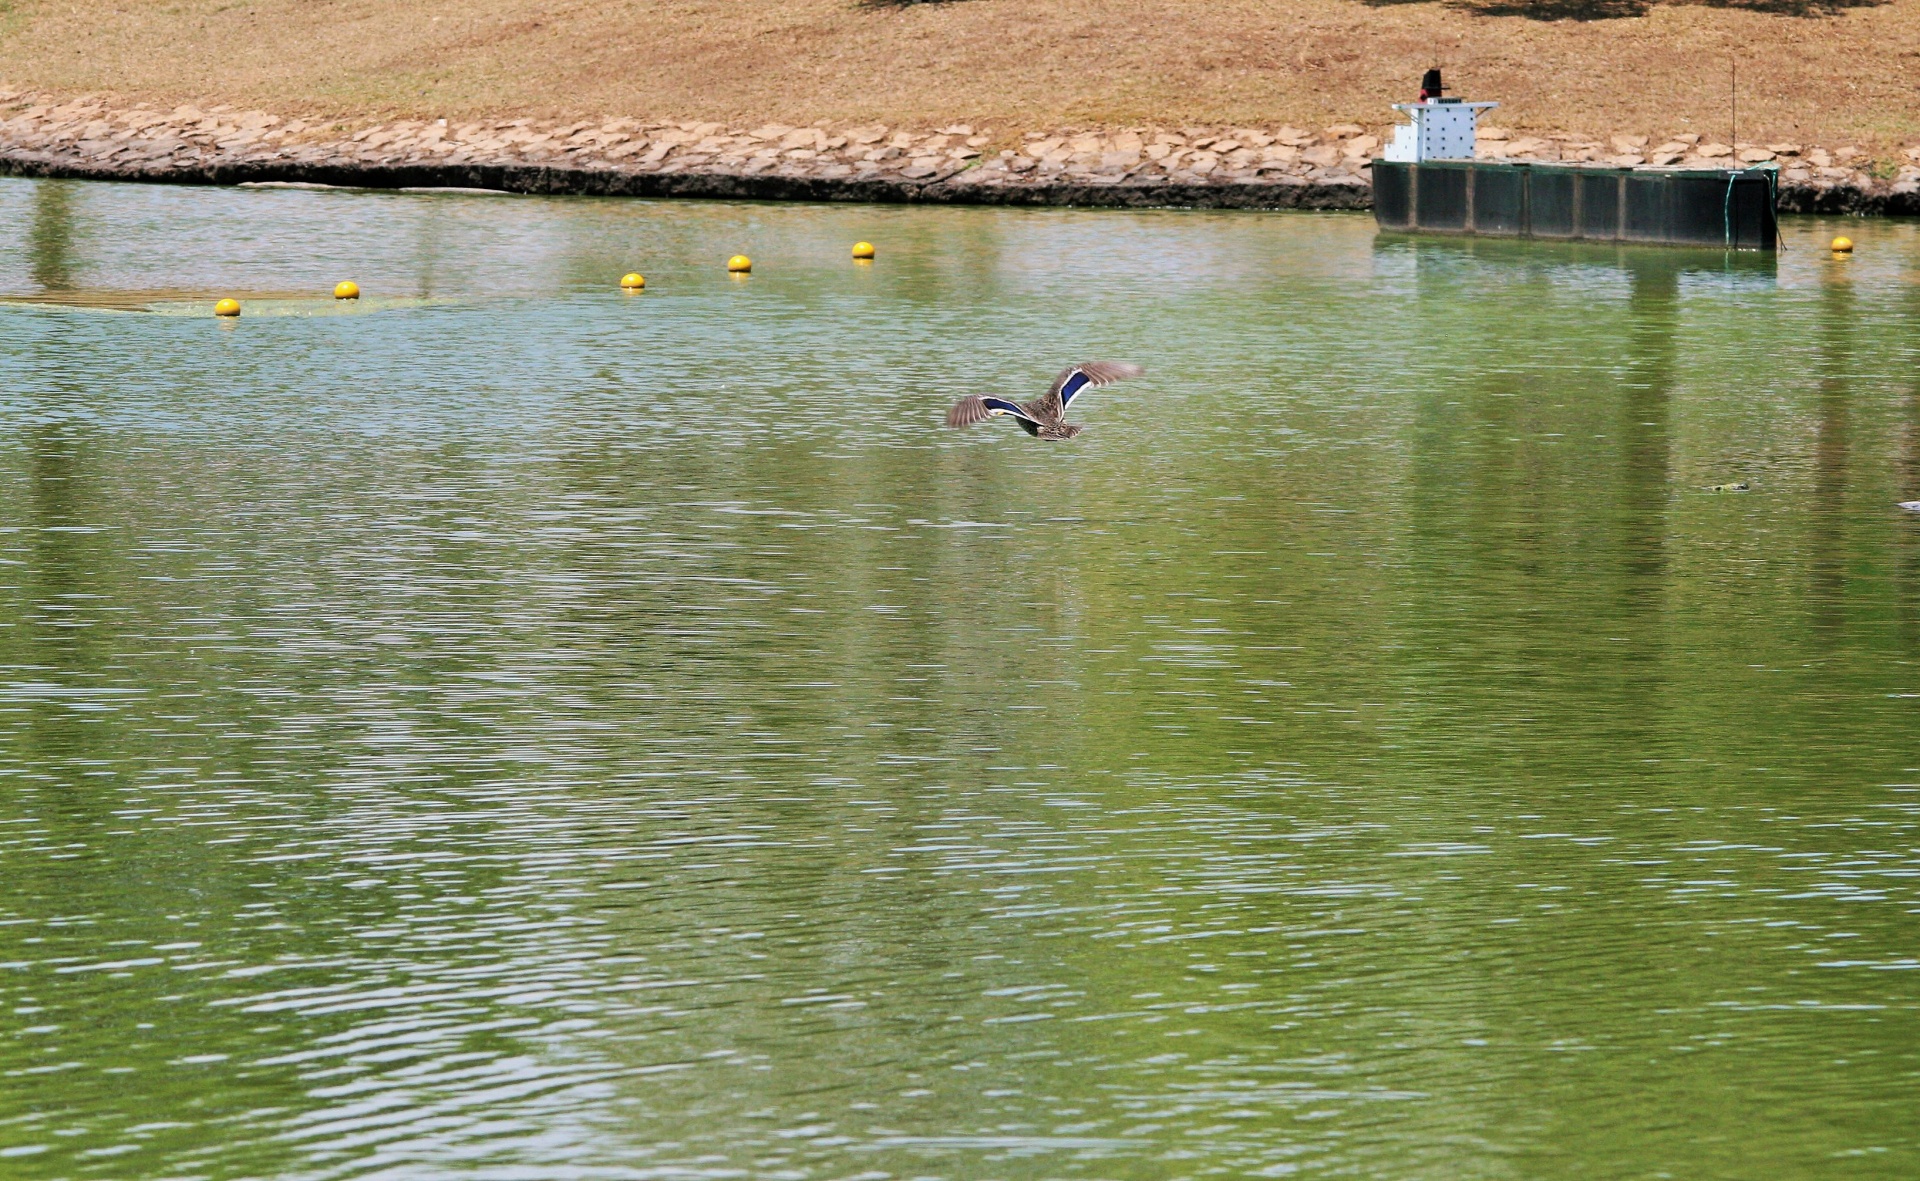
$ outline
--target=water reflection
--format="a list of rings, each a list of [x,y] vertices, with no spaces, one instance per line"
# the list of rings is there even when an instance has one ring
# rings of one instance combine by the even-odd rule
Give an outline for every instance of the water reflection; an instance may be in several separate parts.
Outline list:
[[[1856,361],[1852,344],[1856,309],[1851,273],[1841,268],[1821,290],[1819,318],[1814,331],[1815,365],[1818,380],[1813,458],[1812,512],[1814,517],[1809,595],[1810,623],[1831,644],[1837,642],[1845,619],[1849,556],[1844,539],[1848,526],[1850,426],[1854,393],[1850,382]]]
[[[433,199],[98,187],[73,233],[85,283],[150,290],[158,239],[180,243],[185,282],[298,291],[353,269],[375,291],[437,290],[447,302],[332,318],[107,317],[69,308],[0,308],[0,999],[20,1023],[0,1043],[0,1152],[23,1177],[1067,1177],[1560,1175],[1825,1176],[1837,1155],[1889,1177],[1919,1164],[1903,1086],[1920,1042],[1911,972],[1913,648],[1905,525],[1879,510],[1912,459],[1910,402],[1890,301],[1865,267],[1843,304],[1794,249],[1764,269],[1660,252],[1380,241],[1361,218]],[[1138,358],[1151,377],[1098,399],[1072,448],[936,425],[957,391],[1045,381],[1064,357]],[[1855,604],[1808,632],[1808,588],[1824,577]],[[1920,245],[1892,224],[1856,231],[1868,260]],[[0,285],[25,287],[38,254],[0,251]],[[1770,381],[1752,381],[1754,341],[1783,341]],[[730,284],[714,262],[746,248],[758,273]],[[644,266],[649,295],[624,299],[610,279]],[[881,242],[877,265],[852,269],[847,244]],[[42,188],[8,181],[0,201],[39,202]]]
[[[73,205],[80,186],[77,181],[46,181],[33,188],[31,225],[29,234],[32,281],[46,291],[64,291],[75,287],[73,248]]]
[[[1625,588],[1631,610],[1637,613],[1657,612],[1666,565],[1667,505],[1672,494],[1670,465],[1672,400],[1678,379],[1679,290],[1680,266],[1667,263],[1650,253],[1635,254],[1629,268],[1631,287],[1627,311],[1628,338],[1619,427],[1623,453],[1622,522],[1627,559]]]
[[[1899,564],[1902,608],[1900,614],[1902,639],[1909,644],[1920,644],[1920,529],[1909,528],[1900,532],[1896,542]],[[1897,502],[1920,500],[1920,368],[1916,368],[1906,401],[1904,416],[1904,449],[1896,486]],[[1908,310],[1909,320],[1915,315],[1915,310]]]

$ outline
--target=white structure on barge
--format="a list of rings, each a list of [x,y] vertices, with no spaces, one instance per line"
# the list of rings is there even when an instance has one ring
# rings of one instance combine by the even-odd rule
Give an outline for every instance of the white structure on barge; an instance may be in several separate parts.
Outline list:
[[[1430,69],[1423,79],[1419,102],[1393,104],[1394,109],[1407,113],[1413,122],[1395,126],[1393,140],[1385,149],[1383,158],[1391,162],[1412,163],[1431,160],[1472,160],[1475,156],[1477,120],[1481,111],[1497,107],[1496,102],[1466,102],[1456,98],[1443,97],[1440,70]]]

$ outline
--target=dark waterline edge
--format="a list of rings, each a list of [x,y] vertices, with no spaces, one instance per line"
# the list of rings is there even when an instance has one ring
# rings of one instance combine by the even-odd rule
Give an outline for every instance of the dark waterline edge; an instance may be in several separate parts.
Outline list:
[[[1133,209],[1157,208],[1364,211],[1373,209],[1371,184],[1360,178],[1315,182],[1291,178],[1255,182],[1229,181],[1207,184],[1030,182],[1018,184],[969,183],[968,172],[922,183],[899,179],[707,172],[666,174],[618,168],[573,168],[538,165],[267,161],[226,161],[155,167],[115,164],[74,155],[0,150],[0,176],[229,187],[247,183],[283,183],[377,190],[412,188],[479,189],[530,195],[719,199],[886,204],[944,204],[1000,206],[1066,206]],[[1920,216],[1920,189],[1803,185],[1780,186],[1779,213],[1866,216]]]
[[[1204,184],[1045,184],[1012,186],[954,183],[949,179],[920,184],[902,180],[710,173],[661,174],[612,169],[503,165],[378,164],[374,163],[232,162],[157,168],[129,167],[40,153],[0,153],[0,176],[17,178],[78,179],[161,184],[231,186],[249,183],[287,183],[376,190],[424,188],[479,189],[527,195],[726,199],[885,204],[955,204],[1009,206],[1075,206],[1125,208],[1285,209],[1363,211],[1372,208],[1370,188],[1362,182],[1284,182]]]

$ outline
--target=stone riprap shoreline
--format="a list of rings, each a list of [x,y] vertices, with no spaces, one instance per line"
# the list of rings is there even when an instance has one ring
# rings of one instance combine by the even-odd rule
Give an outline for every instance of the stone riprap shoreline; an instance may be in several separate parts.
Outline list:
[[[462,187],[531,193],[1017,204],[1362,209],[1371,207],[1369,164],[1381,140],[1360,125],[1344,124],[1313,131],[1290,127],[998,133],[964,124],[918,131],[880,125],[734,128],[710,122],[483,120],[413,120],[361,125],[212,106],[117,105],[98,98],[67,99],[0,90],[0,174],[191,183],[297,183],[376,187]],[[1481,134],[1482,157],[1627,165],[1725,167],[1733,163],[1778,163],[1782,211],[1873,214],[1920,214],[1920,146],[1877,159],[1855,147],[1716,143],[1692,133],[1670,137],[1535,135],[1487,127]]]

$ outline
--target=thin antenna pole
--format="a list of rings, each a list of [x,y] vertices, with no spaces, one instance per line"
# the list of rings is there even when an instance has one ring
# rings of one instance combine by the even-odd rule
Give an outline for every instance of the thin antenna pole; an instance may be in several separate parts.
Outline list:
[[[1737,168],[1739,162],[1737,128],[1737,58],[1730,57],[1730,91],[1731,113],[1731,146],[1734,150],[1734,163]]]

